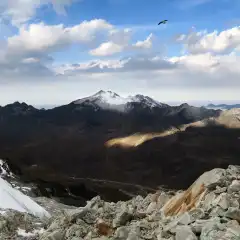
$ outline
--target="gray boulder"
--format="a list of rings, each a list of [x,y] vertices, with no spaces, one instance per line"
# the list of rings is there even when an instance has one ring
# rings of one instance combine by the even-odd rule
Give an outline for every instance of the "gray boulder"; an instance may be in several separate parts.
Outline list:
[[[204,226],[201,232],[200,239],[201,240],[212,240],[223,239],[224,234],[224,226],[216,222],[211,222],[213,223],[209,223]]]
[[[56,230],[52,232],[49,233],[49,232],[44,233],[41,237],[40,240],[65,240],[65,234],[66,230],[62,229],[63,230],[59,229],[57,230]]]
[[[115,219],[113,219],[113,227],[115,228],[126,224],[133,216],[133,209],[131,207],[124,205],[123,206],[120,212],[116,215]]]
[[[237,192],[238,194],[240,191],[240,181],[238,180],[233,180],[231,184],[228,188],[228,192],[231,193]]]
[[[191,227],[194,233],[199,234],[200,234],[205,226],[210,226],[216,224],[220,224],[220,218],[218,217],[214,217],[216,218],[212,218],[204,220],[196,220],[193,224],[192,222]]]
[[[84,224],[80,225],[78,224],[74,224],[68,228],[66,232],[66,235],[65,235],[67,239],[72,239],[74,237],[83,238],[87,235],[89,231],[89,227]]]
[[[197,239],[196,235],[192,232],[192,229],[188,226],[178,226],[176,230],[176,240],[197,240]]]
[[[240,209],[235,208],[231,207],[230,207],[227,212],[226,211],[225,217],[235,220],[238,220],[236,221],[240,222]]]
[[[204,174],[201,175],[195,183],[195,185],[199,185],[204,184],[205,187],[211,190],[213,190],[217,187],[215,186],[220,186],[224,187],[225,186],[226,176],[226,169],[216,168],[212,170],[204,173]]]

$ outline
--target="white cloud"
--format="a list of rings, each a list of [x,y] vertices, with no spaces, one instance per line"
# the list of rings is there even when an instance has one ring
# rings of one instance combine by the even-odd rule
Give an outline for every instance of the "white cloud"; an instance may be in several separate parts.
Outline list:
[[[40,52],[57,50],[61,47],[75,43],[86,43],[95,40],[97,36],[97,33],[101,32],[108,31],[114,27],[111,24],[101,19],[96,19],[89,21],[84,21],[81,23],[72,27],[66,27],[62,24],[56,25],[45,25],[44,23],[25,25],[20,28],[19,34],[8,38],[8,48],[15,51],[19,52],[30,51]]]
[[[94,56],[109,56],[118,53],[122,52],[128,48],[132,35],[132,30],[128,28],[123,29],[119,29],[113,28],[113,29],[109,31],[108,37],[109,41],[102,43],[96,48],[89,51],[90,54]]]
[[[47,90],[50,103],[53,95],[59,99],[66,99],[73,100],[82,96],[78,89],[83,89],[83,95],[87,92],[92,93],[100,88],[109,88],[117,92],[126,92],[133,88],[136,92],[159,96],[158,100],[178,100],[185,97],[192,98],[199,98],[208,92],[208,99],[222,97],[235,98],[240,90],[240,83],[239,79],[240,71],[240,57],[234,53],[239,46],[239,28],[234,28],[220,32],[209,33],[205,31],[179,36],[178,41],[186,46],[188,51],[181,56],[169,57],[161,57],[155,53],[159,48],[158,42],[153,42],[156,38],[153,34],[142,36],[142,40],[133,41],[135,32],[129,28],[121,29],[102,19],[97,19],[89,21],[84,21],[74,26],[69,27],[62,24],[54,25],[48,25],[44,23],[32,24],[24,24],[20,26],[19,33],[10,37],[5,41],[0,42],[0,85],[7,81],[10,89],[12,82],[25,85],[21,89],[26,92],[21,96],[15,91],[18,100],[25,96],[30,96],[37,101],[34,94],[27,93],[37,86],[44,90],[43,84]],[[52,57],[55,52],[65,50],[68,55],[66,47],[76,44],[83,47],[92,56],[88,62],[78,62],[74,64],[66,63],[59,66]],[[104,57],[104,60],[93,59],[97,56]],[[116,54],[115,59],[106,57]],[[56,88],[59,92],[54,95],[53,92]],[[81,52],[76,52],[76,57],[80,56]],[[46,87],[54,82],[54,86]],[[234,94],[230,95],[230,88]],[[28,89],[27,83],[31,85]],[[220,96],[219,92],[225,94]]]
[[[40,62],[40,60],[36,58],[25,58],[20,62],[25,63],[35,63]]]
[[[53,73],[51,69],[51,65],[53,61],[51,54],[57,51],[62,50],[75,43],[78,44],[83,45],[87,48],[91,48],[91,44],[96,45],[101,39],[99,35],[104,39],[104,35],[107,37],[109,33],[114,27],[109,23],[101,19],[95,19],[90,21],[84,21],[77,25],[70,27],[66,27],[62,24],[56,25],[47,25],[43,23],[26,25],[21,26],[18,34],[10,37],[7,40],[0,42],[1,46],[0,51],[0,68],[2,71],[0,74],[3,76],[8,76],[12,75],[16,77],[16,73],[26,75],[26,72],[32,72],[29,76],[37,75],[43,72],[46,77],[48,72],[52,76]],[[39,72],[37,71],[37,67],[39,67]]]
[[[22,100],[31,103],[37,103],[48,104],[57,103],[62,104],[67,103],[75,99],[92,94],[100,89],[110,89],[121,94],[138,93],[149,95],[163,102],[172,101],[182,101],[186,102],[194,100],[239,100],[240,83],[239,79],[240,71],[239,67],[240,61],[240,57],[234,54],[226,55],[214,55],[207,53],[208,54],[188,55],[178,57],[162,59],[161,57],[143,57],[141,58],[135,57],[116,60],[98,60],[74,64],[65,64],[60,66],[56,66],[54,70],[62,74],[54,77],[51,73],[44,70],[39,71],[37,67],[39,63],[34,63],[30,60],[26,63],[21,65],[25,74],[16,71],[13,85],[9,83],[5,86],[0,83],[3,90],[0,99],[2,101]],[[39,74],[39,77],[33,76],[27,81],[27,75],[32,73],[25,70],[29,64],[31,69]],[[42,99],[42,91],[45,95],[45,100]],[[2,77],[2,67],[0,71]]]
[[[103,43],[98,47],[96,49],[90,50],[90,54],[94,56],[107,56],[122,52],[124,48],[124,46],[122,45],[120,45],[110,41],[111,42],[107,42]]]
[[[130,41],[133,34],[133,33],[132,29],[128,28],[120,29],[115,29],[117,28],[113,29],[109,32],[109,37],[110,41],[111,41],[117,44],[122,45],[128,45]]]
[[[2,15],[3,18],[9,18],[12,22],[12,24],[18,26],[26,22],[32,18],[35,14],[37,9],[43,5],[46,5],[51,4],[57,13],[61,14],[65,14],[65,7],[69,5],[74,1],[72,0],[1,0],[0,5],[0,16]]]
[[[190,100],[201,100],[208,99],[223,100],[238,99],[240,88],[240,83],[239,79],[240,71],[239,67],[240,61],[240,57],[233,54],[227,55],[214,55],[208,54],[191,55],[162,59],[161,57],[141,58],[134,57],[125,59],[115,60],[108,60],[104,61],[100,60],[92,61],[82,64],[69,65],[61,66],[61,79],[68,79],[69,82],[72,79],[84,79],[79,81],[84,85],[89,86],[93,89],[105,88],[112,89],[133,89],[137,91],[156,95],[160,101],[162,96],[165,101]],[[92,80],[85,81],[90,75]]]
[[[153,38],[153,34],[152,33],[143,41],[137,41],[134,45],[133,43],[133,47],[138,48],[148,49],[152,47],[153,43],[152,42]]]
[[[219,65],[219,61],[217,57],[212,55],[211,53],[204,53],[206,54],[190,55],[185,55],[178,57],[174,57],[170,58],[170,61],[174,63],[178,63],[191,68],[195,67],[200,68],[202,68],[200,67],[207,69],[205,68],[211,69],[209,68],[215,67]]]
[[[199,32],[193,32],[187,35],[181,35],[177,40],[177,41],[185,44],[186,49],[190,53],[195,54],[211,52],[216,53],[223,53],[230,52],[236,49],[239,49],[240,45],[240,26],[225,30],[221,32],[216,31],[209,33],[205,31]]]
[[[125,51],[128,52],[135,50],[144,50],[152,48],[153,44],[152,39],[153,41],[153,34],[151,33],[145,40],[141,41],[137,41],[136,43],[132,44],[130,43],[131,37],[131,30],[129,29],[125,29],[122,31],[115,29],[110,32],[110,37],[111,41],[105,42],[101,44],[96,48],[89,51],[90,54],[94,56],[108,56]]]
[[[58,73],[68,75],[74,75],[80,73],[109,73],[113,72],[117,73],[124,72],[149,71],[159,70],[165,70],[176,69],[177,67],[176,63],[173,62],[166,59],[167,60],[157,57],[150,57],[152,58],[144,57],[128,57],[130,58],[125,58],[117,60],[98,60],[92,61],[85,63],[73,64],[71,65],[67,64],[55,69]]]
[[[178,57],[173,57],[164,59],[158,56],[152,57],[135,57],[125,58],[117,60],[98,60],[75,64],[67,64],[60,67],[56,68],[56,71],[64,75],[74,75],[80,73],[114,73],[144,71],[147,73],[156,72],[166,72],[170,73],[185,72],[189,71],[198,74],[200,73],[218,76],[218,73],[223,72],[230,72],[240,74],[240,70],[237,64],[240,64],[240,57],[233,54],[227,55],[213,55],[209,53],[204,54],[192,55],[185,55]]]

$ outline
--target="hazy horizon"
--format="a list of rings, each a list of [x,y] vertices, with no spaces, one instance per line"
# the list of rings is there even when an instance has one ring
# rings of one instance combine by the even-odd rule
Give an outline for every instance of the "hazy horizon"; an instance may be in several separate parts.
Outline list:
[[[180,105],[184,103],[188,103],[190,105],[199,107],[202,106],[206,106],[209,104],[219,105],[220,104],[225,104],[229,105],[236,104],[240,104],[240,100],[211,100],[213,101],[207,100],[198,100],[184,101],[178,100],[180,101],[165,101],[158,98],[156,98],[150,95],[147,95],[142,92],[131,94],[119,94],[118,92],[114,92],[118,94],[122,97],[126,97],[138,94],[140,94],[153,98],[153,99],[163,103],[165,103],[172,106],[176,105]],[[53,104],[49,103],[36,104],[30,102],[32,101],[22,101],[18,99],[14,99],[4,104],[0,104],[0,106],[5,106],[9,104],[11,104],[15,102],[20,102],[20,103],[24,102],[37,108],[43,108],[48,109],[63,105],[68,104],[75,100],[90,96],[96,93],[101,90],[99,90],[89,95],[83,94],[83,95],[76,98],[73,98],[68,100],[62,101],[62,103],[57,103]],[[105,91],[111,91],[109,89]]]

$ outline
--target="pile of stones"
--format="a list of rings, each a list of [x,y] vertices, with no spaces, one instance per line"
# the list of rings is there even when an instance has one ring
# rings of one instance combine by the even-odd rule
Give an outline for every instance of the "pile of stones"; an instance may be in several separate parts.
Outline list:
[[[12,226],[12,231],[15,231],[15,235],[11,235],[12,239],[22,239],[27,240],[31,239],[50,240],[105,240],[109,239],[116,240],[196,240],[240,240],[240,167],[231,165],[226,169],[217,168],[203,174],[185,191],[159,191],[154,194],[149,194],[147,197],[137,196],[126,202],[120,201],[116,203],[107,202],[103,201],[100,197],[96,197],[89,201],[85,207],[77,208],[62,208],[61,211],[54,211],[52,218],[41,223],[39,219],[31,220],[31,224],[26,224],[27,230],[22,222],[17,225]],[[4,221],[10,221],[3,215],[0,219],[0,232],[5,234],[5,239],[10,230],[6,230],[7,226]],[[35,231],[35,235],[19,238],[19,228],[31,233]],[[25,219],[30,218],[25,216],[22,221]]]

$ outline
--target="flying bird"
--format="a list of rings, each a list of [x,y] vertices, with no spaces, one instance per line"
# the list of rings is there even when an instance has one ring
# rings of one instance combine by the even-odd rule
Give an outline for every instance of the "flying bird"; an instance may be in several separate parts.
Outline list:
[[[158,25],[163,24],[165,24],[169,21],[167,20],[162,20],[164,21],[160,21],[158,24]]]

